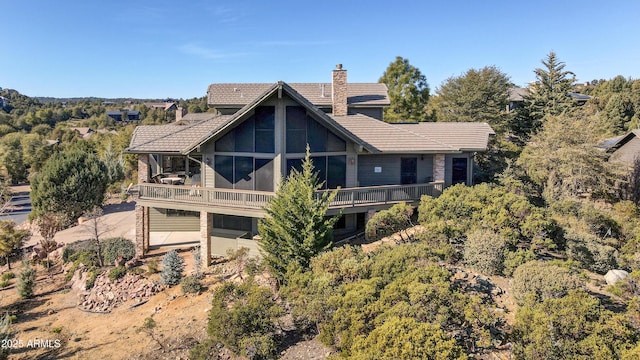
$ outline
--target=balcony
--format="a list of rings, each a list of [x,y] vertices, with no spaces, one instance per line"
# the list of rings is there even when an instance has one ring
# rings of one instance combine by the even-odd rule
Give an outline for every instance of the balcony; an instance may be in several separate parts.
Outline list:
[[[149,184],[138,184],[138,200],[141,205],[150,206],[162,206],[170,208],[181,208],[190,210],[225,209],[234,209],[244,211],[246,215],[255,215],[263,212],[262,210],[276,194],[272,192],[267,192],[173,185]],[[420,184],[402,185],[390,185],[339,189],[331,204],[329,209],[353,209],[361,207],[384,206],[390,204],[419,201],[422,195],[439,196],[442,192],[444,183],[438,182]],[[318,191],[319,195],[332,190]],[[234,211],[229,214],[238,212]]]

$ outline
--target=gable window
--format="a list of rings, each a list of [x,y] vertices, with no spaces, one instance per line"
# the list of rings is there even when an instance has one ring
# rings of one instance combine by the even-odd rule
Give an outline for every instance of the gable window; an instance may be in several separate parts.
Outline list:
[[[242,122],[242,123],[215,142],[215,152],[225,152],[274,153],[275,149],[274,128],[275,110],[275,106],[261,106],[256,108],[254,114]]]
[[[273,170],[273,159],[258,159],[253,157],[241,156],[216,155],[214,160],[215,172],[215,186],[219,188],[237,189],[244,190],[274,191],[273,180],[274,173]]]
[[[340,187],[345,187],[346,183],[346,156],[342,155],[336,156],[316,156],[310,157],[319,182],[322,183],[322,189],[334,189]],[[287,160],[287,177],[294,168],[298,171],[302,171],[302,158],[291,158]]]
[[[339,152],[346,151],[346,142],[337,136],[317,121],[308,115],[305,108],[300,106],[286,106],[286,149],[287,153],[304,153],[308,143],[311,152]]]

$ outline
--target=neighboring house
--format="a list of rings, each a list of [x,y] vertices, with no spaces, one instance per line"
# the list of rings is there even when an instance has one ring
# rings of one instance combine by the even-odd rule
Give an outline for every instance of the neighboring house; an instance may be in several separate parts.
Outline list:
[[[142,104],[151,109],[160,109],[166,111],[174,111],[177,109],[177,105],[173,102],[145,102]]]
[[[124,115],[126,111],[127,120],[126,118],[124,121],[135,121],[140,120],[140,111],[134,110],[129,110],[121,111],[113,110],[111,111],[107,111],[106,115],[116,121],[123,121],[123,115]]]
[[[640,156],[640,129],[634,129],[626,134],[610,139],[605,140],[601,145],[607,152],[611,154],[610,161],[618,162],[631,169],[634,165],[635,158]]]
[[[70,129],[78,132],[80,136],[84,139],[88,139],[94,131],[95,130],[88,128],[90,127],[71,127]]]
[[[366,219],[373,213],[402,201],[417,203],[422,195],[438,196],[446,186],[456,183],[471,184],[474,153],[486,150],[488,138],[495,133],[487,123],[441,123],[391,124],[382,121],[383,108],[390,105],[386,85],[379,83],[347,83],[347,72],[339,66],[332,73],[332,83],[290,84],[281,81],[273,84],[213,84],[208,87],[208,104],[216,113],[186,114],[178,121],[167,125],[137,126],[127,152],[138,155],[139,194],[136,207],[137,252],[142,255],[150,246],[166,244],[199,244],[206,264],[210,263],[211,255],[225,255],[228,249],[248,247],[253,255],[258,253],[257,220],[265,216],[264,207],[274,195],[281,181],[292,169],[300,167],[308,143],[314,165],[327,189],[339,189],[328,214],[344,213],[335,230],[336,237],[363,229]]]
[[[524,102],[527,95],[528,96],[529,92],[528,88],[513,87],[508,90],[508,97],[509,103],[506,110],[508,112],[510,112],[521,106]],[[579,105],[584,105],[592,97],[588,95],[575,92],[570,92],[566,95],[570,97]]]

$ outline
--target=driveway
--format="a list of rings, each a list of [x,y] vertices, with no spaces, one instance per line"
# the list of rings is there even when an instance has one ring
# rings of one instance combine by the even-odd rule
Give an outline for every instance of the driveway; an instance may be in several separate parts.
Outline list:
[[[13,195],[9,209],[9,211],[0,215],[0,220],[13,220],[16,224],[20,224],[26,221],[28,216],[31,211],[31,203],[29,195],[30,191],[30,187],[27,185],[21,185],[17,186],[12,186]]]

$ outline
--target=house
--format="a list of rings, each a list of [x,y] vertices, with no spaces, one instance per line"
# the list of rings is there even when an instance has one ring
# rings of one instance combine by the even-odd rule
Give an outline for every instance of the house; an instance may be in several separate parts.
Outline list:
[[[446,186],[456,183],[471,184],[474,153],[486,150],[489,137],[495,133],[487,123],[440,123],[394,124],[382,122],[383,109],[390,105],[386,85],[378,83],[347,83],[347,72],[339,65],[332,72],[332,83],[211,84],[207,96],[212,113],[186,114],[178,121],[167,125],[137,126],[127,152],[138,155],[138,195],[136,207],[137,252],[142,255],[151,246],[165,244],[200,244],[203,259],[208,265],[212,255],[225,255],[227,250],[245,246],[254,254],[258,253],[257,220],[265,216],[264,207],[273,196],[281,181],[292,169],[300,166],[308,143],[314,165],[326,189],[339,189],[328,214],[344,213],[333,234],[340,236],[362,229],[368,216],[399,202],[418,202],[422,195],[438,196]]]
[[[621,164],[628,168],[633,168],[636,157],[640,157],[640,129],[634,129],[626,134],[613,138],[605,140],[601,145],[601,148],[605,148],[606,152],[611,154],[610,161],[616,162]]]
[[[174,111],[178,108],[177,107],[176,103],[172,102],[144,102],[143,105],[144,105],[150,109],[154,109],[152,110],[158,109],[166,111]]]
[[[126,112],[127,119],[124,121],[135,121],[140,120],[140,111],[134,110],[128,110],[120,111],[116,110],[106,111],[107,116],[111,118],[115,121],[123,121],[123,116]]]
[[[514,87],[509,89],[507,94],[509,103],[505,111],[510,112],[521,106],[524,103],[525,99],[529,94],[529,89],[527,88]],[[575,101],[578,106],[584,105],[591,97],[591,96],[584,94],[579,93],[574,91],[566,94],[570,97]]]

